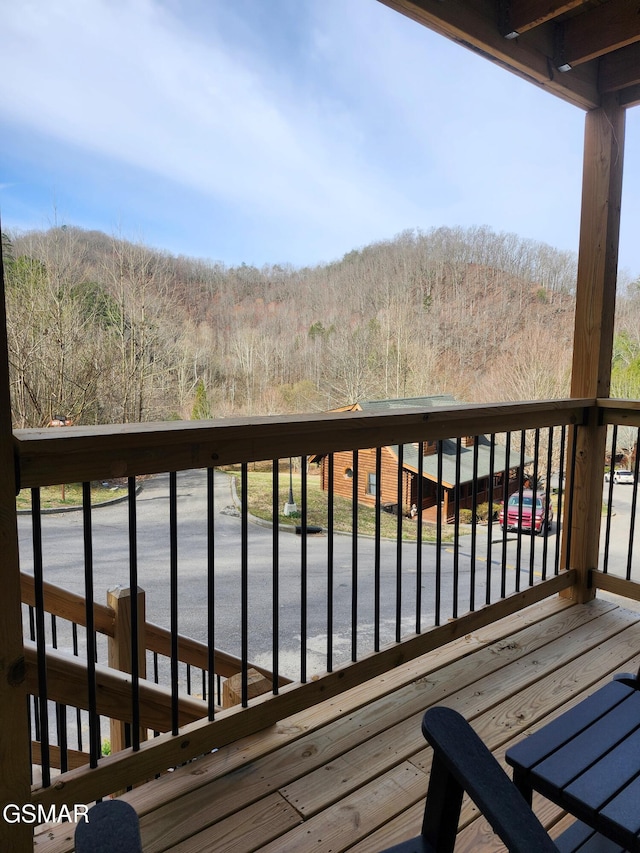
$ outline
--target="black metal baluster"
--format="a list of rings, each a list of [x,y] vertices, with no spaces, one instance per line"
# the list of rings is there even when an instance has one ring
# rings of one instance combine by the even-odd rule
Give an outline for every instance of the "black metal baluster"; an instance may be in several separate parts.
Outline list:
[[[492,572],[492,546],[493,524],[494,487],[495,471],[495,434],[491,434],[490,439],[489,468],[488,510],[487,527],[486,581],[485,600],[486,605],[491,604]]]
[[[637,504],[638,488],[638,477],[640,469],[640,455],[637,451],[635,455],[634,472],[634,478],[631,507],[630,524],[629,543],[627,564],[626,573],[626,579],[631,581],[631,576],[634,536]],[[636,448],[640,447],[640,428],[638,428],[636,439]]]
[[[30,783],[34,785],[34,763],[35,765],[33,750],[33,739],[32,735],[33,729],[33,724],[31,708],[31,698],[28,694],[26,697],[26,702],[27,724],[30,735],[29,740],[29,754],[30,776]]]
[[[82,721],[81,710],[78,706],[76,709],[76,723],[77,745],[78,750],[82,751],[83,747],[82,730]],[[79,657],[78,630],[77,623],[73,622],[72,625],[72,638],[73,656]]]
[[[442,440],[438,440],[437,445],[437,484],[436,488],[437,494],[436,521],[437,528],[436,533],[436,556],[435,579],[434,616],[434,625],[440,625],[441,615],[441,590],[442,568],[442,535],[443,519],[442,510],[443,488],[442,484],[443,476],[443,445]]]
[[[473,469],[472,492],[471,544],[470,555],[470,590],[469,611],[475,610],[476,559],[477,557],[477,517],[478,495],[477,489],[478,477],[478,438],[474,436],[473,453]]]
[[[454,521],[454,553],[453,568],[452,617],[457,619],[458,611],[459,577],[460,524],[460,507],[462,495],[462,491],[460,482],[461,460],[461,439],[459,436],[456,440],[455,478],[456,507]]]
[[[548,427],[548,441],[546,467],[545,500],[545,519],[551,508],[551,476],[553,453],[554,426]],[[548,554],[549,544],[549,536],[551,529],[551,524],[547,524],[543,544],[542,569],[542,578],[544,581],[547,577]]]
[[[534,431],[534,463],[532,489],[531,524],[530,556],[529,563],[529,586],[534,585],[535,569],[535,553],[536,531],[536,520],[538,493],[539,457],[539,449],[540,441],[539,428]],[[546,519],[543,506],[543,516],[541,522],[541,533],[544,528],[546,523]]]
[[[47,788],[51,784],[48,703],[45,624],[43,567],[42,526],[40,491],[37,487],[31,490],[32,518],[32,534],[34,565],[35,627],[38,667],[38,690],[39,696],[37,718],[40,728],[42,786]]]
[[[334,599],[334,455],[329,453],[327,471],[327,553],[328,575],[327,602],[327,672],[333,672],[333,645]]]
[[[501,598],[506,598],[507,555],[508,515],[509,485],[510,481],[511,434],[511,431],[505,434],[505,465],[503,477],[503,519],[502,542],[501,569]]]
[[[275,459],[272,462],[272,516],[273,520],[272,531],[272,672],[273,676],[272,683],[272,689],[275,696],[279,691],[279,600],[280,596],[279,587],[279,519],[280,504],[279,499],[279,460]]]
[[[177,475],[175,471],[170,473],[169,484],[170,545],[170,617],[171,639],[170,673],[171,685],[171,709],[172,733],[175,737],[179,731],[179,700],[178,687],[179,683],[178,614],[178,545],[177,522]]]
[[[97,710],[97,687],[95,666],[97,655],[97,649],[94,619],[93,603],[94,599],[93,574],[92,520],[91,511],[91,490],[90,483],[84,482],[82,486],[83,498],[83,522],[86,630],[89,728],[90,767],[95,768],[101,755],[100,726]]]
[[[216,665],[215,652],[215,539],[215,472],[213,468],[207,468],[207,612],[208,616],[207,627],[208,648],[207,653],[208,705],[208,720],[215,720],[215,669]]]
[[[301,680],[304,684],[307,680],[308,620],[308,505],[307,482],[307,457],[302,455],[301,460],[301,588]]]
[[[135,477],[128,477],[128,510],[129,532],[129,581],[131,601],[131,635],[132,703],[131,744],[134,751],[140,750],[140,661],[139,646],[140,628],[139,624],[138,571],[137,526],[136,485]]]
[[[351,590],[351,662],[357,662],[358,600],[358,551],[359,505],[359,454],[357,448],[353,453],[352,505],[351,570],[352,579]]]
[[[608,573],[608,564],[610,543],[614,480],[613,477],[615,465],[617,442],[618,425],[614,424],[612,431],[612,436],[610,456],[611,460],[610,464],[608,490],[607,512],[606,519],[605,538],[603,568],[603,573]]]
[[[381,489],[382,467],[382,447],[376,447],[375,474],[376,481],[375,494],[375,524],[374,547],[374,649],[377,653],[380,649],[381,605],[381,516],[382,506]]]
[[[523,525],[523,502],[524,480],[525,450],[525,431],[521,429],[520,436],[520,449],[519,468],[518,491],[518,516],[517,521],[518,525],[516,541],[516,559],[515,582],[515,588],[516,592],[520,591],[521,580],[522,547]]]
[[[68,742],[67,719],[67,707],[63,703],[55,702],[56,716],[56,726],[58,745],[60,752],[60,770],[62,774],[69,769],[68,762]],[[58,648],[58,642],[57,619],[55,614],[51,614],[51,642],[53,650]]]
[[[40,716],[39,706],[40,704],[39,697],[35,695],[32,697],[26,697],[29,711],[31,707],[31,698],[33,702],[33,739],[37,742],[41,741]],[[36,642],[36,629],[34,607],[29,605],[28,609],[29,625],[29,637],[32,642]],[[33,771],[31,775],[33,776]],[[38,659],[39,662],[39,654]]]
[[[248,703],[248,468],[247,463],[242,463],[241,468],[241,701],[242,707],[247,707]]]
[[[396,627],[395,638],[396,642],[400,642],[402,638],[402,628],[401,624],[402,616],[402,540],[403,508],[404,504],[403,499],[403,488],[404,474],[403,470],[404,460],[404,447],[401,443],[398,447],[398,471],[397,494],[397,514],[396,537]]]
[[[422,589],[422,582],[423,556],[422,552],[423,526],[423,507],[424,497],[423,493],[424,459],[424,442],[418,442],[418,466],[416,531],[416,630],[417,634],[421,633]]]

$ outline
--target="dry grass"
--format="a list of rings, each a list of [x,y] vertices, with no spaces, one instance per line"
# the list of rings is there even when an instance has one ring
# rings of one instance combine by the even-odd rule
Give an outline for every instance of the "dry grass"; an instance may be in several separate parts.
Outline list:
[[[255,464],[248,472],[248,504],[250,515],[273,522],[273,482],[271,470],[263,470],[267,466]],[[307,479],[307,525],[326,528],[328,524],[327,493],[322,490],[319,472],[311,470]],[[353,528],[353,506],[350,500],[334,495],[334,530],[338,532],[351,532]],[[278,487],[278,523],[292,526],[300,524],[300,517],[283,515],[283,509],[289,495],[289,474],[287,468],[280,471]],[[357,515],[357,535],[374,536],[376,531],[376,510],[372,507],[359,505]],[[396,539],[398,530],[398,518],[385,512],[380,512],[380,531],[382,537]],[[401,521],[402,539],[415,541],[417,536],[417,522],[403,517]],[[301,479],[300,473],[293,473],[293,496],[299,512],[302,508]],[[422,539],[426,541],[436,541],[436,525],[423,521]],[[240,494],[240,473],[235,467],[227,471],[235,476],[237,489]],[[443,532],[442,541],[452,541],[452,534],[447,530]]]
[[[82,483],[40,487],[40,501],[42,509],[66,508],[82,506]],[[127,488],[112,483],[104,484],[97,482],[91,484],[91,494],[92,504],[98,504],[127,495]],[[16,497],[16,505],[18,510],[31,510],[31,490],[24,489]]]

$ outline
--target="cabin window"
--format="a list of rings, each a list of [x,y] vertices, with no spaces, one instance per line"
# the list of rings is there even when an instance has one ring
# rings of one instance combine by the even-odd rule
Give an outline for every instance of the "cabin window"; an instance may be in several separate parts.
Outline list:
[[[375,496],[376,492],[376,476],[375,472],[369,472],[367,475],[367,483],[366,494]]]

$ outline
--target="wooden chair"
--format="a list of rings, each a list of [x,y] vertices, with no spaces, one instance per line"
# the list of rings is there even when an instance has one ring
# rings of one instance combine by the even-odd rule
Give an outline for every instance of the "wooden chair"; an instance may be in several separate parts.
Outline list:
[[[421,835],[387,849],[383,853],[451,853],[454,849],[463,796],[466,791],[511,853],[568,853],[579,850],[591,853],[620,853],[624,849],[600,835],[583,823],[577,822],[553,842],[523,797],[484,744],[463,717],[451,708],[437,707],[428,710],[424,716],[422,726],[423,735],[433,748],[434,753]]]
[[[75,831],[75,853],[142,853],[142,848],[138,817],[132,806],[121,800],[105,800],[91,807],[87,814],[88,820],[79,822]]]

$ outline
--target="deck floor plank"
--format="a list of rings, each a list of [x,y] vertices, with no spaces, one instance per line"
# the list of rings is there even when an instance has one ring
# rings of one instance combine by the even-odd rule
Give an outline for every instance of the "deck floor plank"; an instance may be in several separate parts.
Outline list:
[[[216,853],[232,849],[238,853],[330,853],[373,853],[419,831],[432,754],[422,738],[419,723],[426,707],[443,703],[463,713],[504,766],[504,750],[609,680],[615,672],[636,670],[640,652],[640,615],[601,599],[579,606],[558,598],[501,620],[363,685],[183,767],[124,795],[140,813],[144,853]],[[500,849],[472,803],[464,803],[458,849],[486,853]],[[68,827],[57,827],[37,837],[36,853],[69,853],[74,849]],[[562,817],[560,810],[538,797],[533,804],[545,826],[553,827]]]
[[[245,768],[190,793],[188,811],[176,800],[153,812],[152,819],[142,818],[143,837],[150,853],[158,853],[170,841],[178,843],[186,833],[201,829],[278,787],[286,798],[307,818],[385,772],[424,746],[420,731],[420,721],[426,707],[441,700],[442,696],[472,688],[480,672],[494,672],[515,657],[529,652],[591,619],[586,611],[579,618],[551,617],[544,631],[525,628],[497,650],[492,646],[475,653],[473,671],[461,660],[364,707],[331,725],[330,737],[326,731],[316,732],[252,764],[250,775]],[[596,635],[602,639],[603,630]]]
[[[228,853],[232,851],[240,853],[257,849],[257,845],[263,847],[265,842],[272,838],[277,838],[288,828],[302,823],[301,817],[279,794],[274,793],[252,804],[242,811],[242,820],[225,819],[206,829],[190,836],[180,843],[169,848],[176,853]],[[143,848],[146,852],[143,839]]]

